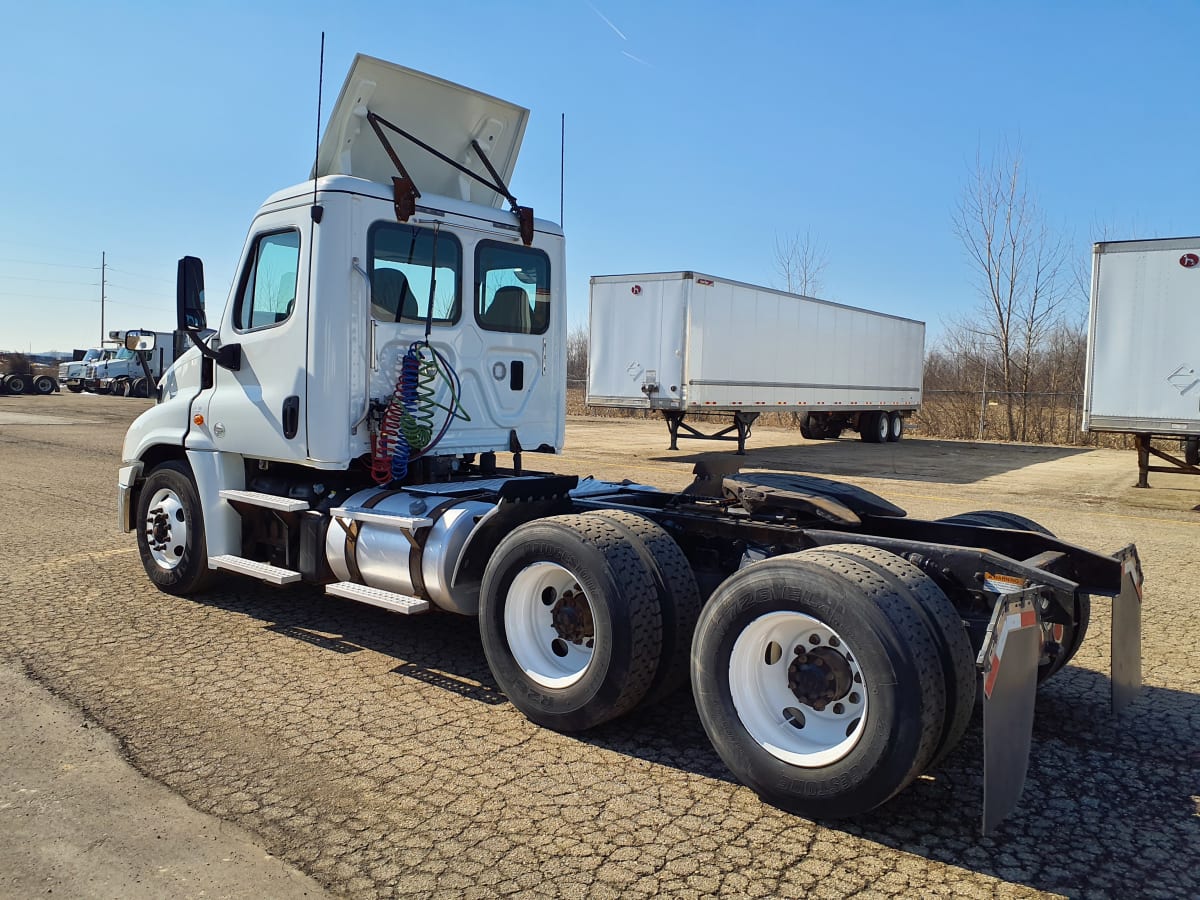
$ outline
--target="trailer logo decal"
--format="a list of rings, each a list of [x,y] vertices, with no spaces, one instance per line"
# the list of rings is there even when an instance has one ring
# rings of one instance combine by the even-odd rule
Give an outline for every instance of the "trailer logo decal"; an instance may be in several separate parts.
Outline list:
[[[1168,376],[1166,380],[1179,392],[1181,396],[1186,394],[1200,383],[1200,378],[1197,377],[1195,369],[1187,364],[1181,365]]]
[[[642,294],[642,286],[636,284],[631,287],[631,293],[636,296]]]
[[[714,283],[712,279],[703,278],[699,278],[695,281],[698,285],[707,286],[712,286]]]
[[[1200,255],[1188,252],[1182,255],[1179,261],[1180,265],[1186,268],[1193,268],[1200,265]]]

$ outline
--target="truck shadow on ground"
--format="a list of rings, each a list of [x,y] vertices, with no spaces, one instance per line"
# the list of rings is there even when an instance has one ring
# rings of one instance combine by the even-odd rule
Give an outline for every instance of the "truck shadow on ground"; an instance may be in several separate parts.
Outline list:
[[[744,469],[767,469],[837,476],[858,476],[949,484],[969,484],[997,475],[1086,453],[1089,449],[1035,445],[979,444],[965,441],[911,440],[885,444],[867,444],[857,440],[841,439],[834,441],[811,442],[795,445],[751,446],[742,458],[729,451],[669,451],[649,458],[659,462],[690,463],[723,461],[727,463],[735,461]]]
[[[982,730],[979,710],[961,743],[936,772],[923,776],[879,810],[852,820],[823,821],[818,824],[900,851],[1034,888],[1069,895],[1197,896],[1200,879],[1193,862],[1200,839],[1200,753],[1196,723],[1200,722],[1200,695],[1149,687],[1118,722],[1108,714],[1109,680],[1098,672],[1071,666],[1039,693],[1029,770],[1020,808],[990,837],[979,836],[982,795]],[[488,671],[475,620],[437,613],[399,621],[393,614],[327,598],[315,589],[282,595],[252,586],[230,584],[198,601],[260,620],[265,630],[344,655],[367,650],[396,659],[395,675],[444,689],[470,702],[495,708],[508,703]],[[660,703],[583,734],[562,737],[703,778],[736,783],[707,740],[690,694],[684,689]],[[764,804],[763,821],[783,814]],[[520,716],[512,707],[495,714]],[[801,852],[778,846],[778,853]]]

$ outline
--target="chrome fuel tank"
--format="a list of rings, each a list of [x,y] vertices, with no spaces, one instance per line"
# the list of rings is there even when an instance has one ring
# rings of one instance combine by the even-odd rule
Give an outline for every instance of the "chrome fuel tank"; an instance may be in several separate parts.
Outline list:
[[[334,516],[326,531],[326,556],[332,570],[339,580],[364,584],[397,593],[426,598],[442,609],[465,615],[478,615],[478,583],[452,588],[451,580],[462,549],[479,519],[495,506],[492,502],[373,488],[355,493],[344,502],[344,507],[369,509],[374,513],[404,518],[421,517],[433,519],[433,524],[410,534],[400,527],[371,521],[352,521]]]

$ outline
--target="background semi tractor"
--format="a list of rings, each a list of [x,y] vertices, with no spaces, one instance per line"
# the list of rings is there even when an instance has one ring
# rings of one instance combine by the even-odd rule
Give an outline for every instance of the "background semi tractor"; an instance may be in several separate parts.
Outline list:
[[[327,124],[311,178],[268,197],[251,223],[228,301],[211,321],[203,305],[203,266],[192,256],[179,261],[178,321],[194,343],[161,379],[157,403],[134,422],[125,440],[117,494],[120,525],[135,533],[146,573],[164,592],[186,596],[205,590],[219,570],[277,585],[316,584],[330,595],[409,614],[435,610],[477,618],[489,667],[513,705],[535,723],[566,732],[588,729],[660,699],[689,682],[706,732],[733,773],[767,801],[808,816],[849,816],[882,804],[951,752],[967,727],[983,677],[985,828],[991,828],[1018,803],[1029,751],[1035,686],[1061,670],[1083,641],[1093,598],[1113,606],[1113,706],[1128,704],[1140,686],[1140,568],[1132,545],[1110,557],[1068,544],[1018,514],[985,511],[927,522],[856,486],[786,473],[742,474],[718,465],[700,466],[693,486],[682,492],[550,474],[565,437],[566,288],[563,230],[517,202],[508,187],[529,113],[523,108],[380,60],[358,56]],[[155,336],[130,334],[127,347],[155,344]]]
[[[667,422],[672,450],[680,437],[736,440],[741,454],[754,422],[764,412],[797,414],[806,439],[835,439],[851,428],[866,442],[900,441],[906,421],[921,405],[925,323],[690,271],[591,277],[590,306],[587,401],[589,405],[659,410]],[[733,424],[715,433],[705,433],[685,421],[689,413],[731,418]]]

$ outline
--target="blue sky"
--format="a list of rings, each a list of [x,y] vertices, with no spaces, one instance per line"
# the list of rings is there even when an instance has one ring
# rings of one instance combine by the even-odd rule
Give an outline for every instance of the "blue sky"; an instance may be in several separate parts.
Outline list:
[[[93,345],[99,333],[100,251],[111,265],[106,327],[172,327],[176,258],[189,253],[204,258],[211,306],[224,298],[251,216],[268,193],[307,177],[313,153],[319,35],[326,31],[326,115],[356,51],[374,55],[500,96],[533,111],[512,189],[544,218],[559,217],[559,114],[567,118],[565,214],[570,319],[586,321],[588,275],[687,269],[772,285],[775,235],[809,231],[828,249],[823,296],[928,321],[934,337],[945,317],[976,303],[969,269],[950,220],[978,151],[987,155],[1004,142],[1020,145],[1035,197],[1083,259],[1102,228],[1109,238],[1197,234],[1200,153],[1200,5],[1077,3],[661,3],[614,0],[483,3],[22,3],[4,0],[0,39],[0,149],[4,178],[0,223],[0,349],[66,349]]]

